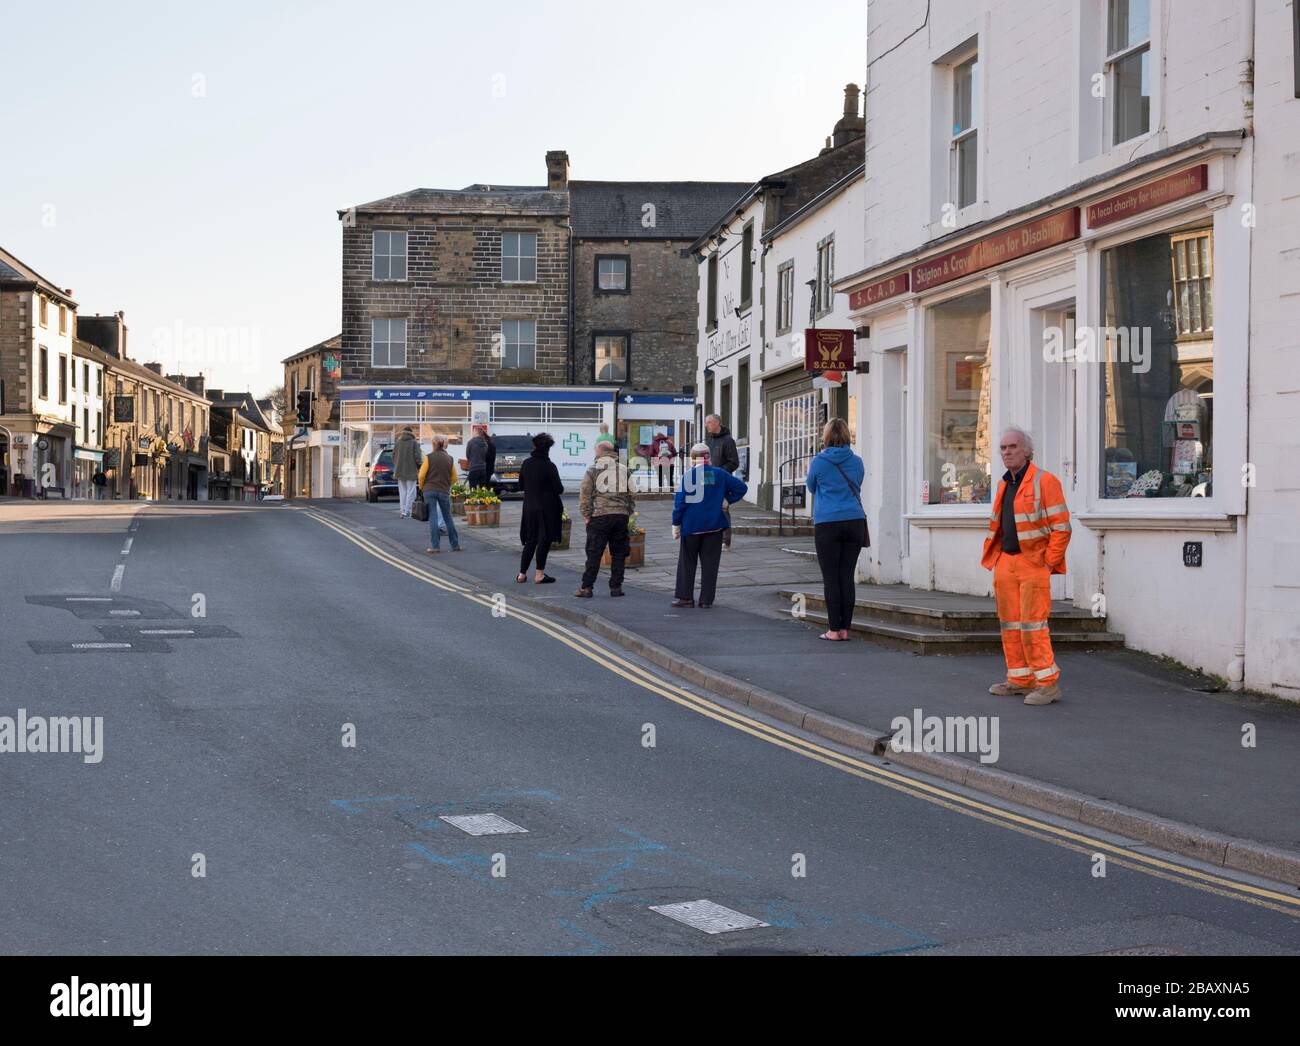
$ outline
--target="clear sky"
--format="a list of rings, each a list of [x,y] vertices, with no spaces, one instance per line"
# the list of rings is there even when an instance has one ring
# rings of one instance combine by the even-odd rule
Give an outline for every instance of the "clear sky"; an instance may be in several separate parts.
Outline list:
[[[660,0],[656,3],[499,0],[495,3],[398,0],[192,3],[70,0],[37,21],[16,19],[11,0],[0,0],[7,36],[22,22],[27,39],[6,41],[0,98],[0,245],[73,294],[84,314],[125,310],[132,358],[207,376],[211,387],[264,392],[283,380],[279,360],[338,332],[340,324],[340,208],[420,187],[462,188],[470,183],[544,184],[546,150],[567,149],[573,178],[749,181],[816,155],[841,112],[844,84],[863,80],[866,48],[866,0],[818,0],[800,6],[774,0]]]

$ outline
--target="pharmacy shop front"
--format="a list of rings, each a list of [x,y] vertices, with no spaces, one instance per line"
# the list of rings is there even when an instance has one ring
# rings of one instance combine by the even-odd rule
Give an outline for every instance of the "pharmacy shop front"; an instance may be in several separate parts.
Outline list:
[[[404,427],[411,426],[426,453],[435,437],[446,437],[451,456],[459,461],[472,434],[471,425],[482,423],[495,435],[533,435],[542,431],[550,433],[557,443],[550,454],[567,489],[575,489],[594,458],[594,446],[602,423],[614,428],[614,390],[609,388],[558,387],[342,386],[339,391],[342,434],[336,488],[340,497],[364,496],[369,467],[385,447],[391,447]]]
[[[1232,149],[1209,145],[1161,158],[1061,196],[1015,219],[990,223],[844,281],[855,324],[870,327],[871,382],[865,416],[876,421],[866,441],[876,580],[981,595],[991,592],[991,575],[979,565],[993,501],[1002,472],[998,442],[1007,425],[1023,427],[1034,437],[1036,464],[1061,478],[1073,523],[1066,575],[1053,578],[1053,595],[1104,615],[1129,644],[1229,677],[1244,618],[1241,599],[1245,491],[1239,479],[1246,456],[1246,354],[1249,337],[1250,232],[1232,201],[1249,199],[1249,163]]]

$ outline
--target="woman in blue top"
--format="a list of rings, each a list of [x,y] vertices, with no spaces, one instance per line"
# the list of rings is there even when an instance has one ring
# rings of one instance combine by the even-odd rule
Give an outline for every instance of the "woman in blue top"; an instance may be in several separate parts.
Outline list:
[[[709,464],[710,451],[706,443],[697,443],[690,450],[692,468],[684,474],[675,495],[672,521],[674,538],[681,539],[673,608],[695,607],[694,586],[697,564],[703,565],[699,608],[709,608],[713,604],[725,530],[731,525],[723,510],[724,502],[732,504],[742,499],[748,490],[745,483],[721,468]]]
[[[827,641],[847,641],[856,601],[855,572],[860,551],[869,545],[865,515],[861,499],[861,486],[866,472],[862,460],[852,452],[849,428],[843,419],[835,418],[825,426],[822,436],[824,449],[812,460],[805,483],[812,495],[816,553],[822,576],[830,629],[818,637]]]

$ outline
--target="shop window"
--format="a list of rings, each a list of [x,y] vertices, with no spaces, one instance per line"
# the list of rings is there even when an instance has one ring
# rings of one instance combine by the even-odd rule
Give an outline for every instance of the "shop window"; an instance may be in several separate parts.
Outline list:
[[[556,422],[584,423],[597,424],[603,420],[603,408],[599,405],[586,405],[552,404],[550,408],[550,420]]]
[[[992,432],[990,352],[991,316],[990,290],[984,289],[927,308],[926,364],[927,373],[925,469],[920,500],[922,504],[977,504],[990,502]]]
[[[627,293],[630,289],[630,257],[625,255],[617,256],[596,256],[596,282],[595,289],[597,293]]]
[[[1150,0],[1109,0],[1108,11],[1106,73],[1112,144],[1118,144],[1147,133],[1150,129]]]
[[[629,368],[627,336],[623,335],[596,335],[594,339],[594,378],[596,382],[627,383]]]
[[[372,368],[399,368],[406,366],[406,319],[372,319]]]
[[[975,204],[978,199],[978,147],[979,69],[978,54],[953,66],[952,85],[952,123],[950,145],[949,199],[960,210]]]
[[[502,325],[502,368],[536,368],[536,323],[532,320],[503,320]]]
[[[516,424],[544,424],[545,420],[544,404],[540,403],[492,403],[490,409],[490,419],[492,423],[505,422]]]
[[[810,391],[774,401],[772,407],[773,465],[776,471],[777,482],[782,485],[800,485],[804,483],[812,456],[816,454],[818,441],[817,420],[818,393]]]
[[[407,232],[375,231],[373,235],[372,250],[372,276],[374,280],[403,281],[407,279]]]
[[[792,329],[794,272],[794,261],[790,260],[782,264],[778,269],[776,334],[781,335],[789,333]]]
[[[1212,235],[1209,228],[1190,232],[1149,237],[1102,252],[1102,314],[1105,326],[1098,334],[1097,362],[1102,367],[1104,472],[1099,482],[1106,498],[1161,497],[1209,497],[1212,493],[1213,380]]]
[[[536,282],[537,255],[537,233],[504,233],[502,239],[502,281],[509,283],[529,283]]]

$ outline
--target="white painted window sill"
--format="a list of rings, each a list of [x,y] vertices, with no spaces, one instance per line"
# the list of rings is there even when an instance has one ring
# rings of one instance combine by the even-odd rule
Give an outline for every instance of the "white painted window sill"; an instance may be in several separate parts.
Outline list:
[[[1195,516],[1184,516],[1151,514],[1145,515],[1097,513],[1085,513],[1072,516],[1074,521],[1090,529],[1099,530],[1195,531],[1204,532],[1235,532],[1237,528],[1237,517],[1221,514],[1210,514]]]
[[[986,506],[980,506],[980,513],[943,514],[935,513],[917,513],[904,515],[904,519],[909,525],[925,528],[958,528],[987,529],[990,519],[990,509]]]

